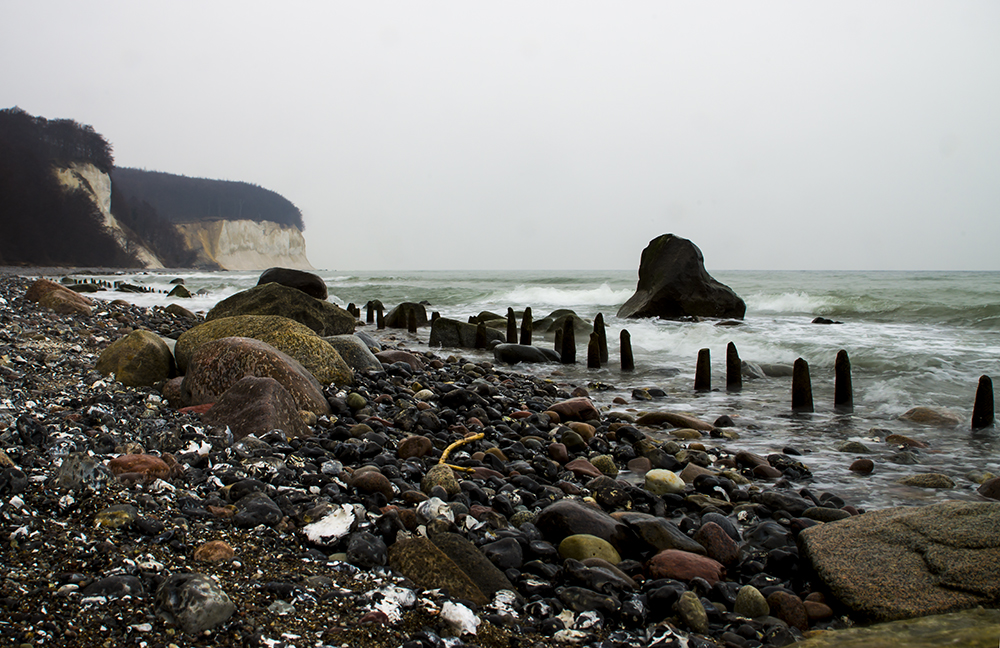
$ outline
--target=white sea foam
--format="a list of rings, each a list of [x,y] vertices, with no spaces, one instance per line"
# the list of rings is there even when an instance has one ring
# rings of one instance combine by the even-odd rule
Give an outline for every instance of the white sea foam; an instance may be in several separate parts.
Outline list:
[[[549,286],[533,286],[519,285],[513,289],[496,295],[493,301],[503,304],[515,304],[523,306],[530,306],[534,309],[539,305],[562,307],[580,307],[602,305],[618,305],[624,303],[634,292],[628,289],[618,290],[612,289],[606,282],[595,288],[560,288]]]
[[[758,293],[744,297],[749,312],[758,313],[815,313],[830,305],[829,300],[813,296],[804,292],[797,291],[778,294],[770,294]]]

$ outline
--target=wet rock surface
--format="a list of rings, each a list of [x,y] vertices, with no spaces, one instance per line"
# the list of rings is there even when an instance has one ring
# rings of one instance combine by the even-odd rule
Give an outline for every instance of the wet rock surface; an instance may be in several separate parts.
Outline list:
[[[784,453],[758,457],[729,446],[725,437],[662,441],[621,419],[606,416],[573,386],[548,382],[456,356],[399,348],[391,336],[380,339],[379,367],[356,371],[352,386],[319,385],[323,405],[287,424],[265,425],[242,438],[229,424],[167,404],[166,387],[127,387],[94,370],[102,349],[136,329],[175,339],[200,321],[180,313],[98,301],[90,315],[63,316],[23,299],[29,280],[0,276],[0,502],[0,610],[12,645],[385,646],[602,646],[786,646],[808,629],[844,627],[842,603],[820,598],[795,541],[804,531],[840,517],[866,518],[831,494],[810,492],[788,480],[808,480],[808,467]],[[675,472],[671,490],[650,489],[625,471],[640,457],[645,468]],[[753,469],[767,465],[781,476],[758,480]]]

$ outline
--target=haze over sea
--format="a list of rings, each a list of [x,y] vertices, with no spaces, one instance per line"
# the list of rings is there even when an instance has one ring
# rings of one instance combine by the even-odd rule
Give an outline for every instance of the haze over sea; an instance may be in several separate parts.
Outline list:
[[[577,365],[518,365],[510,370],[529,373],[566,385],[586,387],[599,406],[621,411],[669,410],[690,413],[710,422],[725,414],[735,419],[739,440],[705,439],[709,443],[767,454],[794,447],[815,477],[802,485],[816,492],[831,490],[857,506],[878,507],[980,497],[966,474],[974,469],[1000,474],[1000,431],[993,428],[972,432],[969,425],[979,376],[1000,377],[1000,272],[930,272],[710,271],[715,278],[733,288],[747,303],[746,319],[740,326],[717,326],[718,321],[686,322],[617,319],[615,312],[635,291],[636,271],[471,271],[357,272],[318,270],[328,285],[331,301],[343,306],[379,298],[388,309],[403,301],[427,301],[427,311],[462,320],[486,310],[504,315],[508,306],[519,312],[529,305],[536,321],[557,308],[569,308],[588,321],[603,312],[608,330],[610,364],[597,370],[587,370],[585,342],[578,337]],[[725,351],[732,340],[744,361],[790,365],[800,356],[809,363],[816,411],[812,414],[791,414],[791,378],[745,379],[741,393],[725,392]],[[256,285],[259,272],[170,272],[103,276],[169,292],[171,280],[181,276],[192,293],[203,289],[207,293],[178,303],[191,310],[206,310],[232,293]],[[854,413],[847,416],[833,412],[834,359],[841,348],[849,353],[853,371]],[[897,419],[914,405],[950,410],[963,422],[953,430],[924,427]],[[860,441],[871,449],[876,471],[867,478],[847,470],[857,455],[838,452],[836,446],[846,440]],[[946,473],[957,483],[955,489],[934,491],[895,484],[903,476],[924,472]],[[712,392],[693,391],[696,356],[703,347],[712,353]],[[630,331],[637,371],[623,374],[619,367],[619,332],[624,328]],[[929,448],[901,455],[883,439],[893,432],[929,443]],[[396,330],[395,338],[406,347],[426,351],[430,328],[423,328],[415,335]],[[668,397],[651,401],[632,400],[632,389],[655,386],[667,391]],[[124,295],[130,301],[147,306],[174,302],[163,293]],[[460,355],[474,362],[493,359],[489,351],[442,349],[435,353]],[[552,345],[552,336],[534,332],[535,345]],[[817,315],[843,323],[829,325],[811,323]],[[124,293],[106,292],[95,295],[104,299],[121,298]],[[615,396],[625,397],[629,405],[612,405]],[[900,463],[916,456],[917,464]]]

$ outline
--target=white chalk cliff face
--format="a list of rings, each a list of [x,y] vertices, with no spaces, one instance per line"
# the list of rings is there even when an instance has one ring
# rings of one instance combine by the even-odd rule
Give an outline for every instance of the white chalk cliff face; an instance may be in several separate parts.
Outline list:
[[[277,266],[308,270],[314,269],[306,258],[305,241],[301,231],[294,227],[281,225],[270,221],[257,222],[249,220],[218,220],[175,225],[185,238],[188,247],[198,253],[198,263],[205,265],[216,264],[227,270],[259,270]],[[105,224],[112,231],[123,248],[131,248],[146,268],[163,268],[161,261],[147,247],[129,242],[122,228],[111,212],[111,178],[92,164],[73,163],[67,167],[58,167],[54,169],[58,179],[67,190],[81,189],[89,195],[103,216]]]
[[[270,221],[257,222],[249,220],[220,220],[176,225],[185,237],[189,247],[204,252],[201,262],[210,261],[216,263],[226,270],[260,270],[276,266],[308,270],[313,269],[306,256],[305,241],[301,231],[294,227],[281,225]]]
[[[71,163],[68,167],[57,167],[53,170],[61,184],[69,191],[77,189],[81,189],[88,194],[104,218],[104,222],[124,249],[132,248],[139,260],[148,268],[164,268],[163,264],[149,249],[144,246],[129,242],[121,226],[111,212],[111,181],[109,175],[101,171],[92,164]]]

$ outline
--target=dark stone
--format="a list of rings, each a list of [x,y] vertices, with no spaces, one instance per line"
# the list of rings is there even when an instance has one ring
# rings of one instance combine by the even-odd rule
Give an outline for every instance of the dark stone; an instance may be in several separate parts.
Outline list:
[[[385,565],[388,559],[387,548],[381,538],[365,531],[351,534],[348,539],[347,552],[348,562],[363,569],[370,569],[377,566]]]
[[[435,347],[476,348],[477,325],[448,318],[440,317],[431,324],[431,331],[428,346]],[[487,345],[494,340],[505,344],[505,332],[487,327],[485,332]]]
[[[546,540],[557,546],[566,537],[579,534],[589,534],[610,542],[623,558],[633,555],[639,546],[638,539],[629,528],[600,509],[574,500],[562,499],[544,508],[533,523],[543,534]]]
[[[235,610],[235,606],[217,582],[208,576],[197,573],[182,573],[172,575],[161,584],[157,591],[154,604],[154,609],[157,615],[176,625],[186,633],[197,634],[218,626],[229,618]]]
[[[249,494],[239,500],[235,504],[237,512],[233,518],[233,522],[237,527],[250,528],[262,525],[273,526],[279,523],[284,517],[280,508],[266,494],[257,492]]]
[[[642,252],[636,293],[618,310],[617,317],[658,317],[664,319],[677,319],[689,317],[744,318],[746,305],[731,289],[712,278],[705,269],[702,253],[691,241],[669,234],[653,239]]]
[[[417,327],[424,327],[428,325],[428,320],[425,308],[423,304],[412,302],[403,302],[395,307],[386,314],[384,321],[387,328],[408,328],[408,320],[412,314]]]
[[[498,568],[505,571],[512,568],[519,569],[523,563],[523,552],[521,546],[515,538],[503,538],[502,539],[486,544],[482,546],[482,551],[487,558]]]
[[[261,274],[257,285],[264,285],[268,283],[276,283],[299,290],[316,299],[323,300],[328,299],[328,290],[326,284],[318,275],[301,270],[277,267],[273,267],[266,270]]]
[[[559,362],[560,358],[558,354],[553,350],[546,348],[516,344],[505,344],[497,344],[493,349],[494,359],[498,362],[509,364],[516,364],[521,362],[532,363]]]

